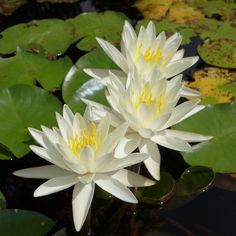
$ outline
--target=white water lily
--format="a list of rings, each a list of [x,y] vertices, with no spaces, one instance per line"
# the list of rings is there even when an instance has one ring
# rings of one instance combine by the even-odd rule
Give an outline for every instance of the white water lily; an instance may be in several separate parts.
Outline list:
[[[160,155],[157,144],[178,151],[191,151],[191,145],[187,142],[198,142],[208,140],[212,138],[211,136],[206,136],[199,134],[191,133],[169,129],[168,128],[176,124],[203,109],[204,105],[198,105],[199,99],[187,101],[177,106],[180,96],[180,94],[183,84],[181,75],[175,77],[171,80],[161,79],[156,78],[156,72],[154,71],[144,79],[137,73],[129,74],[126,85],[126,87],[115,74],[110,73],[110,82],[107,86],[108,91],[106,97],[112,109],[93,102],[84,100],[85,102],[90,104],[92,108],[90,112],[93,116],[93,120],[99,120],[108,113],[110,114],[112,125],[117,126],[124,121],[128,121],[130,125],[126,135],[119,144],[116,150],[116,157],[121,158],[128,155],[138,147],[141,153],[147,153],[151,156],[144,161],[145,164],[150,173],[155,179],[159,180],[160,168]]]
[[[118,49],[108,42],[100,38],[96,38],[98,42],[107,55],[112,59],[121,70],[113,70],[113,73],[119,75],[119,78],[126,78],[126,76],[135,66],[137,71],[140,75],[145,76],[155,69],[160,71],[163,77],[168,78],[175,76],[191,66],[197,62],[198,58],[197,56],[183,58],[184,54],[184,49],[178,50],[182,40],[182,36],[178,33],[176,33],[167,39],[164,31],[157,36],[156,35],[156,31],[154,23],[150,21],[146,29],[142,25],[141,27],[138,36],[128,21],[126,21],[123,30],[121,44],[121,53]],[[84,70],[86,73],[95,78],[103,78],[106,83],[109,75],[109,71],[102,69],[88,69],[90,68]],[[181,96],[199,96],[199,92],[185,87],[181,91]]]
[[[89,121],[87,109],[83,118],[79,113],[73,114],[69,107],[65,105],[63,111],[63,117],[59,114],[56,115],[58,126],[59,128],[50,129],[42,126],[42,131],[30,128],[30,132],[40,146],[30,145],[32,151],[44,159],[54,164],[45,166],[19,170],[13,173],[19,177],[50,179],[36,189],[34,193],[35,197],[51,194],[68,188],[74,185],[72,205],[73,211],[73,217],[76,230],[79,231],[83,225],[92,201],[96,184],[103,189],[121,200],[132,203],[137,203],[137,199],[127,187],[134,186],[146,186],[153,185],[155,182],[124,168],[142,161],[146,159],[149,155],[138,153],[127,155],[127,158],[121,159],[114,158],[114,150],[118,143],[123,138],[128,126],[126,123],[119,126],[111,132],[109,131],[110,123],[108,115],[97,124]]]

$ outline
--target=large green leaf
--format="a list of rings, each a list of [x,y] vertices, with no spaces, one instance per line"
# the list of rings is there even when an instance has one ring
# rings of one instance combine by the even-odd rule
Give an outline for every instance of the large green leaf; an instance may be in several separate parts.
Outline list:
[[[0,211],[0,234],[6,236],[33,236],[31,235],[38,236],[44,236],[48,232],[51,230],[55,223],[52,220],[45,216],[41,214],[36,212],[23,210],[13,209],[8,209],[6,210]]]
[[[175,180],[173,178],[169,173],[165,172],[161,172],[160,181],[158,181],[155,185],[148,187],[138,188],[138,191],[136,195],[140,202],[141,202],[152,205],[159,205],[169,199],[169,198],[173,193],[174,188],[175,184]]]
[[[97,80],[88,81],[92,78],[83,72],[83,68],[103,68],[101,69],[110,68],[116,68],[116,67],[109,57],[100,49],[97,49],[88,53],[79,59],[71,69],[66,76],[62,88],[63,98],[66,103],[70,106],[72,110],[77,111],[83,112],[85,105],[82,103],[81,98],[88,98],[100,102],[104,103],[106,101],[104,93],[104,86]]]
[[[0,90],[0,124],[1,122],[0,131],[0,143],[6,147],[17,157],[21,157],[28,153],[30,150],[28,146],[32,143],[32,139],[27,129],[29,127],[40,128],[41,125],[52,127],[55,123],[55,111],[59,112],[61,109],[61,104],[57,98],[42,89],[33,86],[25,85],[17,85],[12,87]]]
[[[0,89],[12,86],[18,84],[35,84],[37,80],[44,88],[48,90],[53,89],[59,87],[72,64],[71,60],[67,57],[61,58],[57,60],[49,60],[40,54],[29,53],[22,50],[18,48],[16,55],[12,57],[4,59],[0,59]]]
[[[42,50],[47,54],[56,54],[65,52],[72,42],[74,42],[75,36],[74,25],[70,22],[57,19],[45,19],[41,20],[34,20],[30,22],[26,23],[18,24],[8,28],[1,32],[0,45],[0,54],[8,54],[16,51],[17,46],[26,49]]]
[[[178,196],[182,196],[199,193],[206,191],[212,184],[214,180],[215,176],[214,172],[209,168],[208,167],[198,166],[192,166],[194,167],[190,167],[186,170],[184,172],[181,176],[178,183],[177,194]]]
[[[198,52],[201,58],[208,64],[220,67],[227,68],[236,68],[236,40],[224,39],[217,39],[219,40],[214,40],[206,41],[203,45],[198,47]]]
[[[120,43],[122,28],[123,30],[124,21],[129,19],[122,13],[110,11],[106,11],[102,13],[90,13],[82,14],[78,16],[71,21],[75,24],[75,29],[78,35],[79,42],[77,43],[77,47],[82,50],[88,51],[93,48],[98,46],[95,37],[100,37],[105,39],[113,44],[118,44]]]
[[[212,168],[216,172],[227,173],[236,172],[236,108],[236,104],[235,103],[231,104],[227,104],[207,105],[205,109],[195,115],[180,123],[174,126],[175,129],[215,136],[212,140],[205,142],[197,144],[194,146],[192,151],[183,153],[183,156],[186,162],[191,165],[194,166],[198,165],[205,166]]]

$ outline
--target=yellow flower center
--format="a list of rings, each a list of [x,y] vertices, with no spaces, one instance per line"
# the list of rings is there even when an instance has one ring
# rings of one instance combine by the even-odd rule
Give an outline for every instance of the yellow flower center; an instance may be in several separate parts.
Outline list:
[[[138,96],[133,95],[134,97],[133,96],[134,105],[135,109],[138,109],[139,105],[143,104],[144,102],[149,108],[154,103],[156,104],[157,108],[156,112],[159,114],[162,111],[163,107],[163,95],[159,96],[161,97],[156,97],[153,93],[151,84],[148,82],[147,82],[142,89],[140,94]]]
[[[151,52],[151,51],[150,47],[144,54],[145,61],[148,62],[148,61],[157,62],[161,57],[162,56],[161,51],[159,48],[154,52]]]
[[[89,128],[89,132],[84,129],[83,128],[79,137],[78,134],[77,134],[69,140],[69,146],[72,152],[76,155],[78,155],[83,148],[87,146],[91,146],[93,149],[97,150],[100,145],[101,141],[101,136],[97,131],[96,125],[92,122]]]

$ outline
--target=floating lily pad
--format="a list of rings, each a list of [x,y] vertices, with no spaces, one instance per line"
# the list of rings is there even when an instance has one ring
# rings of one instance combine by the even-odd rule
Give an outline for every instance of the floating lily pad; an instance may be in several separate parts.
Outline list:
[[[201,166],[192,166],[194,167],[190,167],[184,171],[184,172],[181,176],[178,183],[177,194],[178,196],[182,196],[194,194],[203,192],[205,191],[212,185],[215,178],[215,173],[209,168]]]
[[[24,49],[32,49],[36,51],[42,51],[48,54],[57,54],[65,52],[72,42],[74,42],[76,36],[75,33],[73,24],[69,21],[65,21],[57,19],[45,19],[41,20],[34,20],[28,23],[24,23],[15,25],[1,32],[0,45],[0,54],[7,54],[15,52],[18,46]]]
[[[66,228],[63,228],[57,232],[51,236],[67,236],[68,234],[66,232]]]
[[[0,192],[0,211],[4,209],[6,209],[6,201],[5,197],[1,191]]]
[[[22,50],[18,49],[16,55],[12,57],[4,59],[0,59],[0,89],[8,87],[13,85],[20,84],[35,84],[37,80],[44,88],[48,90],[56,88],[60,86],[66,74],[70,68],[72,64],[71,60],[67,57],[62,58],[55,60],[49,60],[44,56],[40,54],[29,53]]]
[[[236,40],[222,39],[218,39],[220,40],[211,40],[204,42],[204,44],[198,47],[198,52],[201,58],[208,64],[220,67],[227,68],[236,68]]]
[[[156,27],[156,32],[159,33],[163,31],[165,31],[166,32],[168,36],[174,34],[174,33],[179,32],[183,37],[182,43],[183,45],[187,44],[191,42],[191,37],[197,36],[193,29],[189,28],[189,26],[187,23],[183,23],[169,22],[166,18],[161,21],[153,21]],[[142,24],[145,28],[149,22],[149,20],[141,20],[137,23],[136,28],[137,32],[138,31]]]
[[[139,201],[147,204],[154,205],[159,205],[168,200],[173,193],[174,188],[175,184],[175,180],[173,178],[169,173],[165,172],[161,172],[160,181],[158,181],[155,185],[148,187],[138,188],[137,197]]]
[[[55,224],[56,223],[47,217],[41,214],[36,212],[23,210],[13,209],[7,209],[5,210],[0,211],[0,229],[1,235],[10,236],[30,236],[32,235],[37,236],[41,236],[46,235],[46,233],[50,231]]]
[[[231,173],[236,172],[236,107],[236,103],[226,104],[207,105],[206,108],[194,115],[178,124],[173,127],[178,130],[181,130],[215,136],[212,140],[194,145],[192,151],[183,153],[184,160],[189,164],[193,166],[199,166],[197,165],[205,166],[211,168],[216,172],[225,173]]]
[[[143,15],[146,19],[162,19],[167,13],[167,12],[173,1],[174,0],[138,0],[140,1],[136,1],[134,5]]]
[[[15,10],[26,3],[27,3],[27,0],[1,0],[0,3],[0,14],[2,14],[6,16],[8,16],[12,14]]]
[[[178,23],[190,22],[201,19],[204,17],[203,13],[199,10],[198,10],[193,7],[191,7],[185,4],[184,5],[180,4],[182,5],[171,6],[169,10],[168,18],[170,21],[174,21]]]
[[[121,37],[121,33],[123,29],[124,21],[129,19],[122,13],[110,11],[107,11],[102,13],[88,13],[82,14],[78,16],[72,20],[68,20],[74,24],[75,30],[77,32],[79,41],[76,46],[81,50],[88,51],[99,46],[95,38],[96,37],[100,37],[105,39],[113,44],[119,45]]]
[[[196,89],[200,91],[201,95],[200,97],[201,99],[201,103],[204,104],[222,103],[231,102],[235,101],[236,95],[236,73],[234,72],[230,72],[229,70],[212,67],[206,67],[208,68],[201,69],[197,71],[193,74],[194,81],[186,82],[186,85],[190,88]]]
[[[82,97],[90,99],[99,102],[104,103],[106,100],[104,92],[104,86],[97,80],[88,81],[92,78],[84,73],[82,69],[89,68],[100,68],[104,69],[108,68],[112,69],[117,68],[111,60],[101,49],[98,49],[88,53],[79,59],[71,69],[65,78],[62,88],[63,97],[65,102],[70,106],[72,110],[77,111],[83,113],[85,105],[81,100]]]
[[[9,149],[15,156],[19,158],[25,156],[29,151],[30,153],[29,144],[34,143],[28,131],[28,127],[40,128],[41,125],[49,126],[50,127],[56,124],[55,117],[55,112],[61,112],[61,104],[58,99],[51,94],[42,89],[38,88],[34,86],[24,85],[17,85],[12,87],[0,90],[0,124],[1,122],[0,131],[0,143]]]

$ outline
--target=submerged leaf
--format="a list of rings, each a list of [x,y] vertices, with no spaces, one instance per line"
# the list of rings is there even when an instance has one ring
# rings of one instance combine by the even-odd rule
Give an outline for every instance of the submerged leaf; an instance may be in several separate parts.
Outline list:
[[[45,89],[50,90],[56,88],[60,86],[65,76],[72,64],[71,60],[67,57],[62,58],[55,60],[49,60],[44,56],[40,54],[31,53],[25,52],[19,48],[16,55],[12,57],[4,59],[0,59],[0,89],[12,86],[18,84],[35,84],[37,80]]]
[[[179,196],[183,196],[187,195],[200,193],[205,191],[212,185],[215,178],[215,175],[213,171],[209,168],[201,166],[192,166],[194,167],[190,167],[184,171],[184,172],[181,176],[178,183],[177,194]]]
[[[236,68],[236,40],[223,39],[219,39],[217,40],[213,40],[205,41],[204,44],[198,47],[198,52],[201,58],[208,64],[225,68]]]
[[[213,103],[223,103],[235,101],[236,95],[236,73],[234,72],[230,72],[229,70],[212,67],[206,67],[208,68],[201,69],[197,71],[193,74],[194,81],[186,82],[187,87],[199,90],[201,94],[201,102],[202,104]]]
[[[17,85],[12,87],[0,90],[0,124],[1,122],[0,131],[0,143],[6,147],[17,157],[22,157],[30,152],[29,145],[33,143],[32,137],[30,136],[28,131],[28,127],[40,128],[41,125],[52,127],[56,123],[55,118],[55,111],[60,112],[61,108],[61,103],[51,94],[41,89],[34,86],[24,85]]]
[[[208,135],[212,135],[214,137],[210,141],[204,142],[194,145],[192,151],[183,153],[184,160],[189,164],[193,166],[199,165],[204,166],[211,168],[216,172],[225,173],[231,173],[236,172],[236,107],[236,103],[226,104],[207,105],[205,109],[178,124],[174,126],[175,129],[180,130]]]

